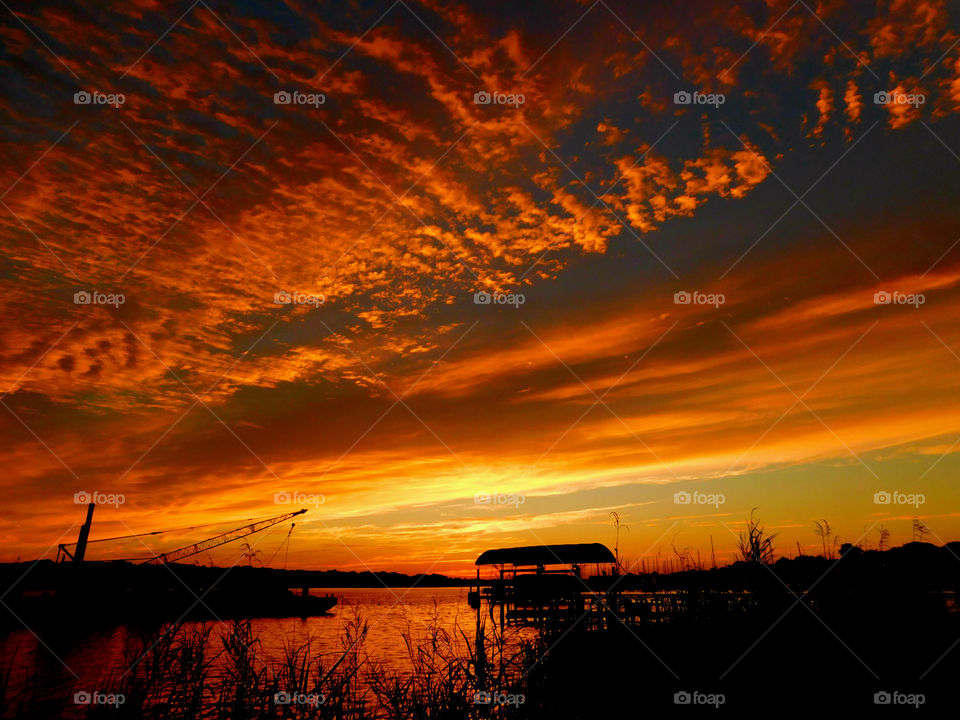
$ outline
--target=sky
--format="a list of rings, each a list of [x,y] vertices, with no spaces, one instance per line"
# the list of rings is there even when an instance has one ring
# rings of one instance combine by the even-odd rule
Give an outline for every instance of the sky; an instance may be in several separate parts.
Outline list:
[[[882,528],[895,546],[918,537],[938,543],[960,539],[960,212],[960,35],[957,5],[929,0],[643,4],[615,0],[502,3],[225,1],[71,4],[9,0],[0,9],[0,484],[0,562],[56,556],[57,544],[75,541],[88,497],[98,500],[91,539],[171,529],[168,534],[90,545],[89,559],[147,557],[262,518],[307,507],[296,520],[192,559],[202,563],[254,562],[292,567],[471,574],[475,557],[488,548],[559,542],[603,542],[631,562],[695,556],[734,560],[737,533],[752,511],[773,534],[778,555],[823,552],[814,524],[827,519],[834,539],[877,548]]]

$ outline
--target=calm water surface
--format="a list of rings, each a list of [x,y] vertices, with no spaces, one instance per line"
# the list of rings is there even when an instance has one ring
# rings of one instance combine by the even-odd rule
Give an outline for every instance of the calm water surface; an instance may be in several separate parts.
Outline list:
[[[254,649],[257,657],[268,665],[282,661],[285,647],[295,647],[309,641],[312,655],[321,656],[330,664],[343,653],[345,632],[359,622],[366,623],[368,630],[360,655],[369,663],[382,663],[400,671],[411,668],[410,651],[404,636],[413,637],[415,646],[424,644],[437,630],[445,631],[457,649],[467,653],[464,635],[472,642],[475,635],[476,614],[467,605],[467,588],[376,589],[334,589],[314,590],[314,594],[333,594],[339,598],[338,605],[326,616],[308,618],[258,619],[253,621],[254,632],[259,636],[260,646]],[[0,668],[10,671],[10,688],[23,688],[29,677],[40,683],[35,692],[56,688],[56,692],[99,689],[125,672],[142,647],[141,634],[125,625],[93,632],[76,631],[68,639],[40,628],[16,630],[0,638]],[[211,646],[217,651],[221,646],[216,634],[228,632],[230,624],[214,622]]]

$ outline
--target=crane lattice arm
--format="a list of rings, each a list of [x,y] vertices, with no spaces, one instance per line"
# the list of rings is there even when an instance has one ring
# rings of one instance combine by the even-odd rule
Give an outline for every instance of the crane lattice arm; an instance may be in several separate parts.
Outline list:
[[[149,564],[162,564],[171,563],[258,532],[306,512],[306,508],[297,511],[262,520],[169,552],[157,556],[146,562]]]

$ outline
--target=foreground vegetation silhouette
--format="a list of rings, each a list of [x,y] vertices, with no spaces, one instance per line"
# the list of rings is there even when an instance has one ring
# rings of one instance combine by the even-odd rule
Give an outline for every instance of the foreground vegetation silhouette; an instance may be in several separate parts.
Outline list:
[[[126,664],[134,669],[119,677],[107,677],[98,689],[106,697],[123,697],[123,704],[78,704],[69,683],[51,686],[43,674],[45,646],[81,642],[84,630],[73,623],[44,638],[25,680],[13,681],[15,658],[8,658],[0,679],[4,718],[95,717],[164,719],[331,718],[410,720],[433,718],[601,718],[639,711],[673,713],[683,704],[710,704],[732,711],[788,706],[828,712],[867,712],[887,702],[913,702],[928,710],[955,707],[954,686],[960,667],[960,542],[940,546],[918,541],[887,550],[867,550],[847,544],[822,555],[775,559],[773,539],[752,516],[740,538],[741,561],[707,570],[690,561],[685,570],[669,573],[619,573],[590,581],[613,592],[651,593],[671,598],[671,614],[626,624],[611,611],[601,630],[586,631],[575,623],[542,628],[535,634],[498,626],[490,613],[474,630],[435,622],[429,628],[401,627],[409,661],[405,667],[372,660],[366,650],[367,621],[356,607],[341,608],[348,621],[335,651],[311,641],[286,644],[280,661],[262,661],[262,643],[249,619],[222,623],[169,623],[141,627]]]

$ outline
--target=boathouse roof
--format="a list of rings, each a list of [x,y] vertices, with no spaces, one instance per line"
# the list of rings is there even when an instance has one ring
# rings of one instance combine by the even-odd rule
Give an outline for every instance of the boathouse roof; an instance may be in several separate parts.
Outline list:
[[[475,565],[499,565],[530,566],[565,565],[615,562],[615,557],[607,547],[599,543],[542,545],[494,549],[483,552],[476,561]]]

